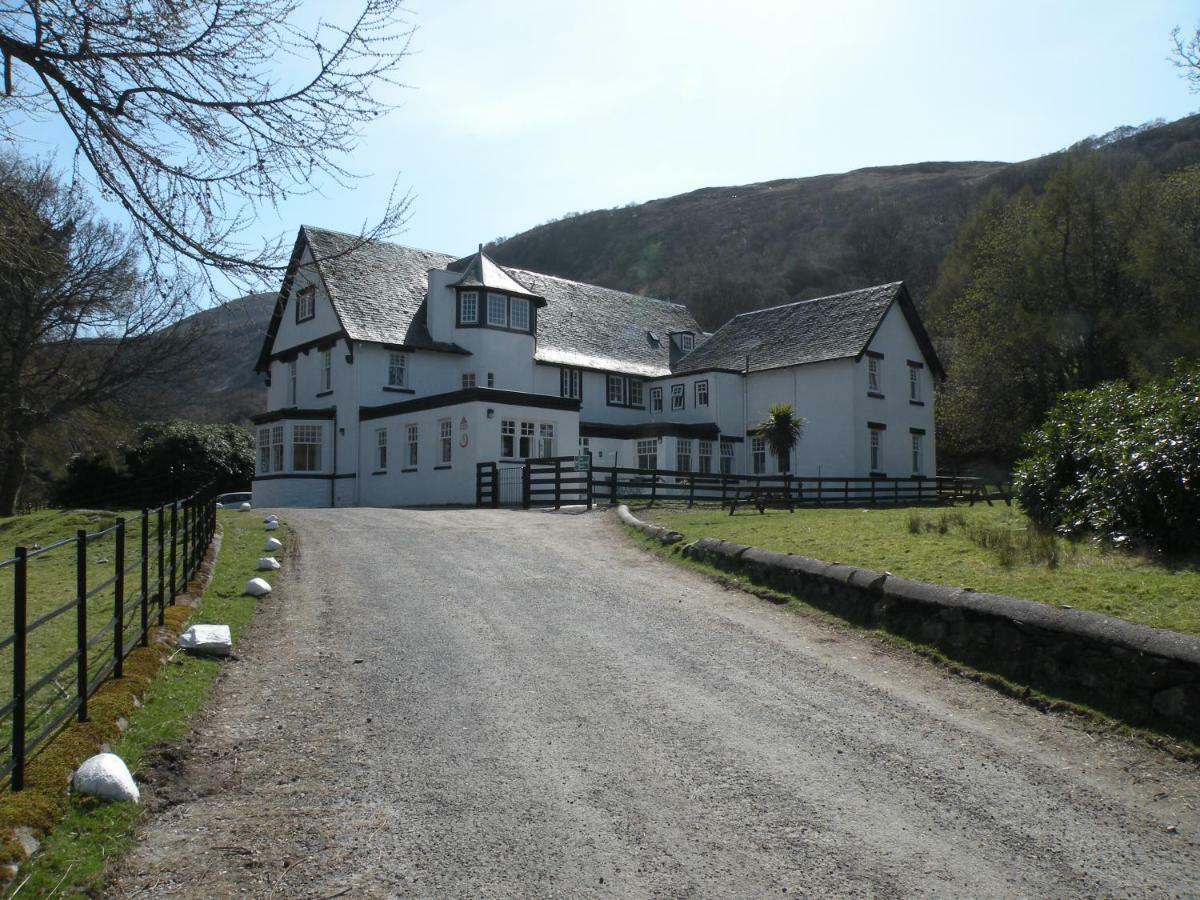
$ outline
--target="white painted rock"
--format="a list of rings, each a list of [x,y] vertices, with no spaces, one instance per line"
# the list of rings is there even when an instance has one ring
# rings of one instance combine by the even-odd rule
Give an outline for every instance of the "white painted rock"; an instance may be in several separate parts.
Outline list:
[[[259,558],[258,563],[258,570],[263,571],[278,570],[281,566],[280,562],[272,557],[268,556]]]
[[[273,520],[266,523],[264,527],[266,531],[271,531],[275,530],[279,528],[279,523],[277,520]]]
[[[232,641],[229,627],[225,625],[211,625],[202,624],[191,626],[177,638],[177,643],[179,647],[198,653],[215,656],[230,656],[232,649]]]
[[[72,784],[75,790],[81,793],[107,800],[119,801],[140,802],[140,792],[127,767],[120,757],[111,753],[101,753],[88,759],[77,769],[72,778]]]
[[[248,511],[252,509],[252,504],[248,501],[242,503],[239,507],[239,511]]]
[[[277,522],[278,518],[276,514],[272,514],[264,517],[264,524],[272,522]]]
[[[273,552],[282,549],[282,542],[275,538],[270,538],[266,540],[263,548],[265,552]]]
[[[263,579],[257,577],[250,580],[247,584],[244,593],[252,596],[259,597],[267,595],[271,590],[271,585]]]

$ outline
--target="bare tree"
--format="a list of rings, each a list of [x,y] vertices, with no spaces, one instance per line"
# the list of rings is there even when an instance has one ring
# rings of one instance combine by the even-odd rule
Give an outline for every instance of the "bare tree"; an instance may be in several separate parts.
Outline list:
[[[0,4],[0,39],[4,97],[0,102],[0,134],[11,137],[28,117],[58,117],[77,141],[76,171],[94,180],[101,196],[124,207],[154,273],[198,262],[209,276],[218,271],[244,285],[260,280],[283,264],[284,235],[263,239],[245,236],[261,211],[274,208],[287,196],[314,190],[327,180],[344,186],[355,177],[343,162],[356,145],[360,128],[390,108],[376,89],[391,83],[412,35],[400,0],[365,0],[352,20],[340,26],[321,21],[308,31],[301,26],[301,0],[29,0]],[[403,221],[409,201],[393,192],[376,225],[362,229],[364,238],[393,233]],[[283,71],[300,71],[295,80],[284,80]]]
[[[1194,32],[1186,33],[1177,27],[1171,31],[1172,51],[1172,61],[1176,67],[1182,70],[1182,77],[1188,82],[1190,90],[1194,93],[1200,93],[1200,26]]]
[[[111,224],[98,220],[86,198],[61,186],[48,165],[38,167],[9,156],[0,160],[0,465],[0,517],[14,514],[26,470],[26,454],[31,436],[49,424],[59,422],[80,409],[94,409],[119,399],[132,382],[171,380],[187,363],[191,336],[179,320],[189,304],[189,284],[180,278],[171,283],[146,277],[136,239]]]

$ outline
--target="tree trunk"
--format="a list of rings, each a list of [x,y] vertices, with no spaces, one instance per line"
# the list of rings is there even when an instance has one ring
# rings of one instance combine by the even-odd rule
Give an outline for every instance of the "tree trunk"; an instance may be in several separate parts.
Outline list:
[[[3,454],[3,472],[0,476],[0,517],[6,517],[15,515],[26,470],[26,443],[23,435],[10,433],[8,445]]]
[[[790,470],[790,452],[778,452],[778,459],[780,474],[789,474]]]

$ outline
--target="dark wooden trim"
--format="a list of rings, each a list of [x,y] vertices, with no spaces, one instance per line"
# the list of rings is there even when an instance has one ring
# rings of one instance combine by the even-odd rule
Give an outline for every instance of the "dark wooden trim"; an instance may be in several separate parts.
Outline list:
[[[331,474],[313,473],[274,473],[268,474],[256,475],[252,481],[285,480],[298,479],[324,481],[333,481],[335,476]]]
[[[868,421],[867,424],[869,429],[876,430],[886,430],[887,428],[886,423],[881,423]]]
[[[865,356],[876,359],[883,359],[885,358],[884,354],[871,350],[867,350],[863,352]]]
[[[885,472],[881,472],[871,471],[868,477],[872,479],[884,479],[888,477]]]
[[[316,398],[320,398],[332,395],[335,391],[331,388],[326,390],[319,392],[314,395]]]
[[[385,392],[398,393],[411,395],[415,395],[416,391],[413,389],[389,385],[383,385],[381,389]]]
[[[446,343],[442,344],[415,344],[397,343],[374,340],[364,340],[360,343],[368,343],[377,345],[389,351],[406,352],[422,351],[446,353],[458,355],[474,355],[471,351],[453,344]]]
[[[578,411],[581,405],[579,400],[543,394],[536,394],[482,387],[476,387],[377,406],[365,406],[360,408],[359,419],[363,421],[459,405],[470,402],[484,402],[530,408],[551,409],[567,411]]]
[[[867,397],[875,399],[885,399],[885,395],[882,393],[874,391],[867,391]]]
[[[925,406],[925,402],[920,400],[914,400],[910,399],[909,404],[913,406],[921,406],[921,407]]]
[[[920,369],[925,368],[925,364],[922,362],[911,360],[907,360],[907,365],[912,368],[916,368]]]
[[[357,477],[357,473],[340,473],[333,476],[334,479],[337,480],[352,479]]]
[[[411,473],[419,471],[419,467],[410,467],[406,468],[399,469],[401,473]]]
[[[735,443],[745,443],[745,436],[721,434],[720,436],[720,440]]]
[[[377,475],[386,475],[388,470],[384,469],[380,470],[372,471],[370,474],[374,476]]]
[[[335,419],[336,407],[329,407],[317,409],[290,407],[251,416],[251,422],[256,425],[268,424],[279,421],[295,419],[300,420],[331,420]]]
[[[623,440],[667,436],[714,440],[721,436],[718,427],[712,423],[679,423],[659,422],[624,425],[604,423],[581,422],[579,428],[579,437],[619,439]]]
[[[349,339],[345,333],[340,331],[316,338],[271,354],[267,361],[272,362],[276,361],[289,362],[295,359],[300,355],[310,353],[313,349],[322,350],[332,349],[336,345],[338,340],[346,340],[349,347]]]
[[[446,464],[444,465],[438,465],[433,467],[434,471],[452,470],[452,464]]]
[[[294,309],[294,315],[295,323],[298,324],[309,321],[315,318],[316,310],[316,284],[310,283],[296,292],[296,301]],[[300,317],[299,297],[306,293],[311,294],[312,298],[312,311],[308,316]]]
[[[916,435],[926,435],[926,430],[922,428],[911,428],[910,426],[909,433]]]
[[[709,408],[711,400],[711,386],[708,379],[698,379],[693,382],[693,408]],[[698,398],[698,388],[702,383],[705,387],[705,402],[701,404]]]

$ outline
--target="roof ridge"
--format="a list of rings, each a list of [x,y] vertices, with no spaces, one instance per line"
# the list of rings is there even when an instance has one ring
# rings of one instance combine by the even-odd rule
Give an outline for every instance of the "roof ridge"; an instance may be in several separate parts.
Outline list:
[[[734,319],[756,315],[777,310],[830,300],[835,300],[855,294],[903,285],[903,280],[868,286],[838,293],[804,300],[798,300],[737,314],[730,322]]]
[[[452,254],[443,251],[427,249],[380,238],[365,238],[360,234],[354,234],[334,229],[303,224],[299,227],[305,231],[321,232],[332,235],[349,238],[353,240],[364,240],[368,243],[384,244],[401,249],[422,253],[435,254],[448,257],[452,261],[459,259]]]
[[[584,282],[542,272],[505,266],[505,268],[511,271],[549,279],[569,284],[576,284],[596,288],[629,297],[641,301],[650,301],[656,303],[679,308],[691,313],[686,304],[614,288],[589,282]]]

